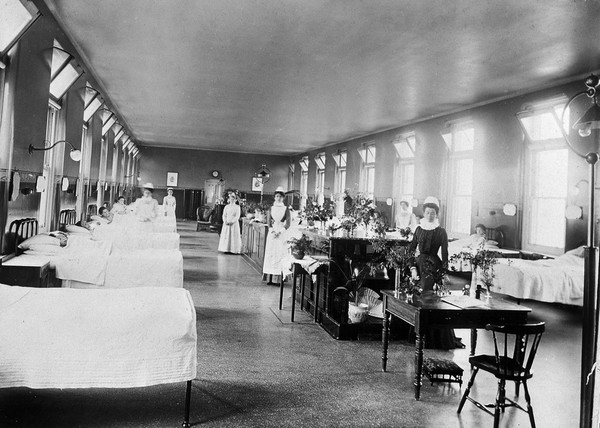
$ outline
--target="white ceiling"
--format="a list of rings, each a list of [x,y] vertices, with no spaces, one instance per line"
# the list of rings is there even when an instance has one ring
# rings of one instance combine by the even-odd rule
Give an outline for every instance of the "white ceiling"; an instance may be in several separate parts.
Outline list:
[[[285,154],[297,153],[513,94],[531,91],[600,69],[600,1],[592,0],[504,0],[426,0],[422,1],[378,0],[197,0],[159,1],[137,0],[45,0],[51,10],[85,58],[137,140],[142,145]]]

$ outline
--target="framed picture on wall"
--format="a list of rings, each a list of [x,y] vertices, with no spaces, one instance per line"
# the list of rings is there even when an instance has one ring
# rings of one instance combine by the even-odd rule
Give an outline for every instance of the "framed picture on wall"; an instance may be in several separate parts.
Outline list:
[[[174,187],[178,186],[178,173],[176,172],[167,172],[167,186],[170,187]]]
[[[252,191],[262,191],[263,189],[263,180],[257,177],[252,177],[252,188],[251,186]]]

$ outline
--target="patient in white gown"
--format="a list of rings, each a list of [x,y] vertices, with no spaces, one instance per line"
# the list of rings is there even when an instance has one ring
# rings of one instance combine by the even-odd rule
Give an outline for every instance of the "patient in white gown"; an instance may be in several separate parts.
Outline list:
[[[150,222],[157,218],[158,210],[158,201],[152,197],[152,193],[154,188],[152,183],[146,183],[143,187],[143,196],[137,199],[134,204],[134,213],[138,220],[144,222]]]

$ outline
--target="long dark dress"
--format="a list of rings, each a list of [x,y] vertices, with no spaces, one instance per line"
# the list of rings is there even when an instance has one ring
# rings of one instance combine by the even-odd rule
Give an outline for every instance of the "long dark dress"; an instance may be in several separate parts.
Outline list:
[[[432,291],[436,278],[441,271],[447,267],[448,259],[448,240],[446,230],[440,227],[429,230],[424,230],[419,225],[415,231],[413,239],[410,246],[411,250],[418,250],[417,256],[415,262],[420,278],[420,285],[424,291]],[[465,348],[460,339],[455,336],[453,329],[445,328],[431,328],[426,331],[425,336],[425,347],[435,349],[444,349]],[[441,248],[441,260],[438,254]]]

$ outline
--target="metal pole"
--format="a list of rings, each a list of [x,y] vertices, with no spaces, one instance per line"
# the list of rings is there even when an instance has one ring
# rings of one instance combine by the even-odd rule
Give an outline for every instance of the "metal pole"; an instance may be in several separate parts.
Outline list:
[[[596,309],[598,296],[597,292],[598,256],[598,249],[594,246],[595,224],[595,197],[594,193],[595,183],[595,166],[598,160],[598,153],[588,153],[585,158],[589,166],[589,196],[587,246],[585,250],[584,303],[583,311],[582,342],[581,386],[580,407],[580,428],[592,428],[594,400],[595,374],[594,364],[596,360],[596,350],[598,342],[598,313]]]

